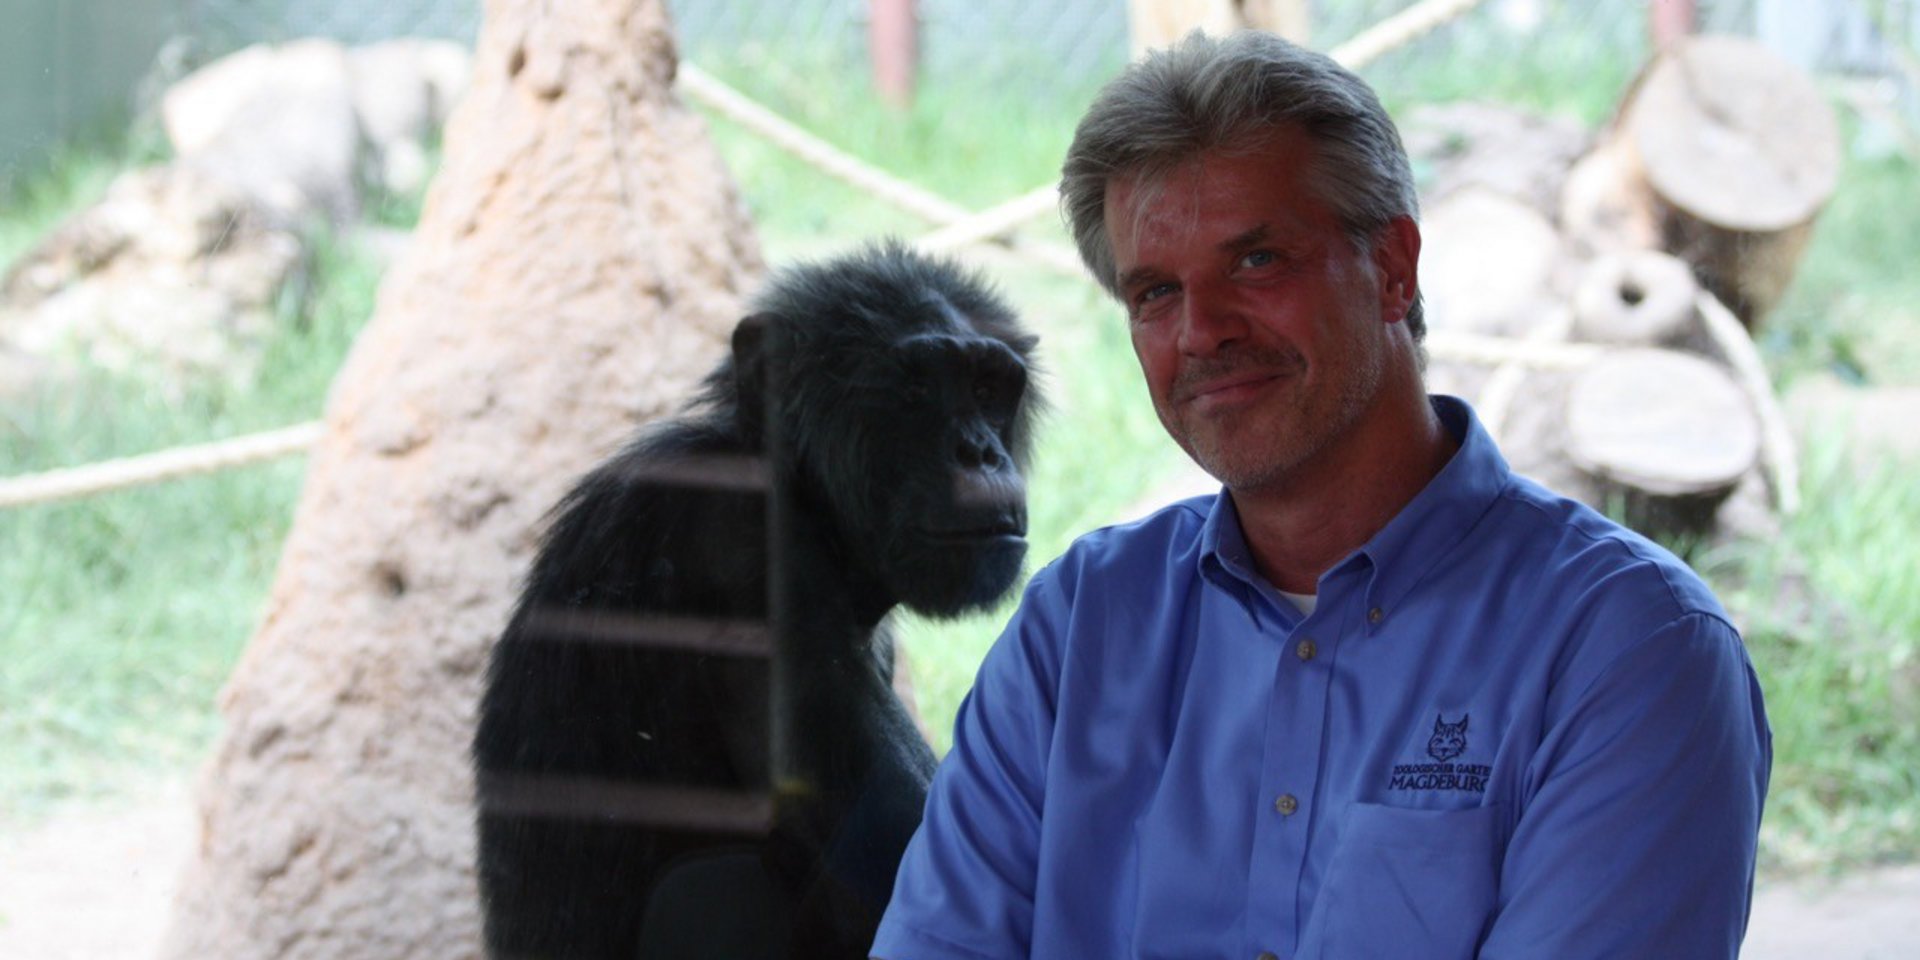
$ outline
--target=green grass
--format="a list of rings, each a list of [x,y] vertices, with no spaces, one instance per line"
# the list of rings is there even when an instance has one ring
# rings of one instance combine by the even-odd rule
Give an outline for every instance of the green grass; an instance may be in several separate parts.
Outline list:
[[[1419,104],[1468,99],[1497,102],[1571,118],[1593,128],[1609,119],[1619,98],[1647,54],[1647,30],[1643,14],[1600,9],[1574,0],[1549,0],[1539,32],[1523,36],[1501,25],[1491,9],[1484,8],[1401,50],[1390,52],[1361,71],[1396,116]]]
[[[1740,544],[1698,562],[1740,621],[1766,698],[1777,756],[1762,840],[1768,866],[1786,869],[1912,858],[1920,848],[1920,674],[1920,593],[1914,590],[1920,555],[1912,533],[1920,528],[1920,488],[1911,481],[1913,465],[1885,464],[1862,472],[1837,445],[1823,444],[1807,453],[1806,507],[1770,542]]]
[[[36,817],[58,801],[115,791],[153,770],[185,770],[205,750],[216,727],[213,697],[252,630],[288,526],[303,469],[298,459],[60,503],[0,511],[0,822]],[[0,423],[0,470],[7,474],[68,466],[248,433],[313,418],[354,333],[369,313],[379,268],[350,248],[322,242],[312,267],[311,297],[289,309],[252,382],[200,384],[182,392],[157,390],[135,381],[100,377],[8,402]]]
[[[100,198],[124,164],[119,156],[109,151],[72,148],[57,151],[32,167],[7,175],[0,170],[0,276],[4,276],[12,263],[69,214]]]
[[[1776,747],[1775,775],[1763,836],[1770,863],[1785,868],[1920,857],[1920,651],[1920,486],[1912,478],[1920,463],[1865,462],[1833,441],[1816,441],[1803,454],[1805,508],[1771,542],[1739,546],[1703,563],[1729,607],[1747,618],[1749,648],[1766,692]],[[1909,224],[1913,198],[1920,195],[1920,159],[1893,155],[1847,159],[1837,193],[1818,219],[1811,243],[1785,299],[1764,322],[1759,339],[1779,386],[1819,372],[1868,385],[1920,385],[1920,273],[1920,241]]]
[[[1885,384],[1920,384],[1920,270],[1914,269],[1920,249],[1910,218],[1920,193],[1920,160],[1893,155],[1872,159],[1850,159],[1844,167],[1840,188],[1814,225],[1814,235],[1790,290],[1763,327],[1761,340],[1778,379],[1789,381],[1813,371],[1828,371],[1849,380]]]

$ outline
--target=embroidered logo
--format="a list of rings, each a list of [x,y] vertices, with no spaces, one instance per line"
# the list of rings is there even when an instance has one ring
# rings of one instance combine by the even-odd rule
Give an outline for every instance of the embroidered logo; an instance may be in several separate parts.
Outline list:
[[[1450,724],[1444,721],[1442,715],[1437,714],[1433,734],[1429,741],[1427,749],[1429,754],[1434,760],[1442,762],[1450,761],[1466,750],[1466,735],[1469,723],[1470,715],[1463,714],[1459,722]]]
[[[1444,720],[1444,714],[1437,714],[1433,730],[1425,749],[1435,763],[1396,764],[1393,768],[1389,784],[1389,790],[1426,791],[1458,791],[1484,793],[1491,770],[1491,765],[1453,762],[1467,751],[1470,715],[1463,713],[1458,721],[1449,723]]]

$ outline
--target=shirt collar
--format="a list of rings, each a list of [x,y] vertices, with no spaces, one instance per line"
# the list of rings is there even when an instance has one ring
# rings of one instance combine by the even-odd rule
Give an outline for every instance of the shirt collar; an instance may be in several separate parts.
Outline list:
[[[1430,403],[1446,429],[1461,445],[1446,465],[1382,530],[1328,572],[1337,572],[1362,557],[1374,566],[1367,604],[1390,615],[1402,598],[1475,526],[1509,482],[1511,474],[1508,464],[1466,401],[1447,395],[1430,395]],[[1254,570],[1231,497],[1224,490],[1216,498],[1201,532],[1201,572],[1211,574],[1218,567],[1246,583],[1265,584]]]

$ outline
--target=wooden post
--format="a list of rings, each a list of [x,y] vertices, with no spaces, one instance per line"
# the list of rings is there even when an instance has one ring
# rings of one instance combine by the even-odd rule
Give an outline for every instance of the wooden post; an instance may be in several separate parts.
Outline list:
[[[1697,26],[1697,11],[1696,0],[1649,0],[1649,17],[1655,51],[1663,51],[1669,49],[1692,34]]]
[[[873,67],[874,85],[883,100],[893,107],[905,109],[912,105],[917,69],[917,14],[915,0],[870,0],[870,55]]]

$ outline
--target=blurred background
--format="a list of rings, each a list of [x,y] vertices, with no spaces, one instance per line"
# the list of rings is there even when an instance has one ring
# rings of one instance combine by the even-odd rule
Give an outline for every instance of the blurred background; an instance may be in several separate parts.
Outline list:
[[[11,0],[0,68],[0,481],[302,424],[320,416],[330,381],[373,306],[383,273],[405,249],[439,154],[437,127],[463,83],[458,55],[477,36],[478,0]],[[1746,323],[1797,448],[1799,510],[1730,520],[1670,537],[1736,614],[1767,693],[1777,755],[1763,835],[1764,878],[1778,880],[1914,861],[1920,843],[1920,482],[1920,231],[1920,2],[1905,0],[1706,0],[1676,4],[1492,0],[1362,67],[1408,133],[1424,185],[1438,186],[1483,129],[1430,111],[1471,101],[1549,132],[1496,155],[1546,148],[1562,171],[1606,134],[1634,78],[1663,42],[1688,32],[1746,37],[1806,75],[1835,120],[1837,178],[1777,301]],[[189,783],[220,731],[215,697],[257,624],[302,483],[303,459],[285,456],[165,482],[0,506],[0,943],[54,911],[34,888],[68,856],[127,864],[130,904],[157,902],[180,848]],[[832,146],[967,209],[980,210],[1050,183],[1081,109],[1131,55],[1127,0],[918,0],[910,45],[881,50],[869,0],[671,0],[682,58]],[[136,336],[106,320],[90,341],[41,306],[128,246],[173,228],[96,210],[111,195],[232,230],[220,202],[124,175],[164,163],[181,145],[163,115],[168,93],[204,67],[251,48],[316,37],[357,50],[423,37],[408,68],[426,93],[402,133],[353,148],[351,180],[288,200],[293,215],[259,227],[227,299],[179,310],[179,324]],[[1073,537],[1191,487],[1184,458],[1164,437],[1138,379],[1120,312],[1090,282],[1009,251],[979,250],[980,260],[1045,337],[1041,358],[1056,405],[1037,443],[1033,564],[1055,557]],[[832,253],[876,234],[922,235],[932,225],[861,188],[837,180],[693,97],[739,186],[771,263]],[[956,623],[901,622],[921,713],[937,749],[1005,610]],[[1313,0],[1305,40],[1327,51],[1410,5],[1399,0]],[[151,271],[127,293],[136,312],[180,305]],[[1050,215],[1023,230],[1042,245],[1066,242]]]

